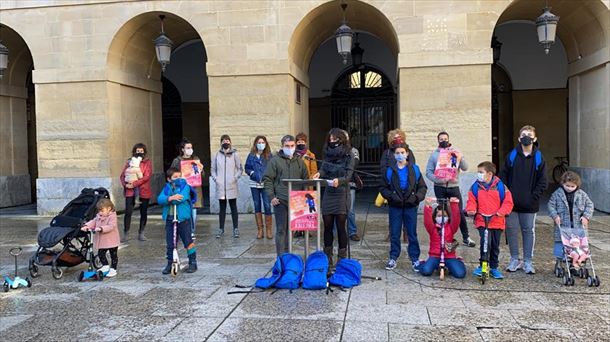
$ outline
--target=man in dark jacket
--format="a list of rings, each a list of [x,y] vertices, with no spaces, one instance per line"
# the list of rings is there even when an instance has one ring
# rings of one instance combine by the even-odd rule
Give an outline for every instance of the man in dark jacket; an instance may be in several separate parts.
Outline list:
[[[294,136],[290,135],[286,135],[281,140],[282,149],[269,161],[263,179],[264,186],[273,206],[276,220],[276,233],[275,237],[276,251],[278,256],[288,251],[289,224],[288,219],[289,202],[288,186],[281,179],[300,179],[305,180],[309,178],[307,169],[302,159],[295,156],[296,142]],[[300,190],[295,186],[294,190]]]
[[[545,173],[545,162],[542,154],[534,143],[537,141],[535,127],[527,125],[519,130],[519,145],[509,153],[505,161],[503,169],[500,175],[502,180],[512,193],[514,205],[513,212],[508,216],[506,231],[511,257],[507,271],[514,272],[521,268],[528,274],[534,274],[533,259],[535,239],[535,223],[536,215],[539,210],[539,201],[547,187],[547,181]],[[519,232],[521,232],[523,243],[523,264],[519,258]]]

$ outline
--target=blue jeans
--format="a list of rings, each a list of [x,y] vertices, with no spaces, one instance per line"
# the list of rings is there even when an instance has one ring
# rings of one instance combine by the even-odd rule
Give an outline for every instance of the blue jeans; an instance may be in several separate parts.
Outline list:
[[[255,213],[262,213],[261,202],[264,209],[264,215],[272,215],[270,201],[267,194],[264,189],[262,189],[251,187],[251,190]]]
[[[195,236],[196,230],[197,210],[197,208],[192,208],[191,226],[191,234]]]
[[[408,240],[408,246],[407,250],[410,260],[414,262],[419,260],[420,252],[420,248],[417,236],[416,226],[417,224],[417,207],[406,208],[394,207],[389,206],[389,220],[391,240],[390,259],[397,260],[401,252],[401,232],[404,225],[406,229]]]
[[[451,275],[456,278],[464,278],[466,274],[466,269],[464,263],[460,260],[456,258],[445,259],[445,264]],[[425,276],[429,276],[433,274],[435,270],[439,267],[440,263],[440,258],[436,257],[429,257],[423,264],[419,266],[419,273]]]
[[[189,262],[195,261],[196,257],[196,249],[191,237],[191,219],[179,222],[176,231],[176,238],[175,243],[177,249],[178,240],[182,240],[184,247],[187,251],[187,254],[189,258]],[[166,256],[168,261],[173,261],[174,238],[173,225],[173,221],[170,219],[166,221],[166,227],[165,225],[166,233]]]
[[[355,214],[355,210],[354,206],[355,202],[355,193],[356,193],[355,189],[350,189],[351,200],[350,209],[348,213],[347,220],[348,236],[353,236],[357,234],[356,218]]]

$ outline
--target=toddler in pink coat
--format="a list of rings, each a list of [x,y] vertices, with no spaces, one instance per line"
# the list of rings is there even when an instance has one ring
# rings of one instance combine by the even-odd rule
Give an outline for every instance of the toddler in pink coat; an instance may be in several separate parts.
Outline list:
[[[86,231],[91,230],[95,232],[94,243],[94,248],[98,249],[98,256],[103,266],[101,269],[106,275],[106,277],[114,277],[117,273],[118,256],[117,254],[120,241],[120,236],[117,225],[117,216],[114,204],[110,199],[101,199],[97,204],[98,213],[95,218],[84,225],[81,230]],[[111,263],[108,263],[107,256],[108,251],[110,253]]]

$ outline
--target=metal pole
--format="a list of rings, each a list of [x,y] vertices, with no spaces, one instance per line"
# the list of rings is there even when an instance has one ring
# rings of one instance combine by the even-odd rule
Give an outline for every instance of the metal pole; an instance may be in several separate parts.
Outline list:
[[[308,256],[309,246],[309,231],[303,231],[305,240],[305,246],[304,255],[304,259],[306,260]]]
[[[292,217],[290,207],[290,196],[292,189],[292,182],[289,181],[288,184],[288,233],[288,245],[289,253],[292,253],[292,232],[290,227],[291,225]]]
[[[321,250],[320,240],[321,234],[321,224],[322,216],[320,210],[321,210],[320,206],[321,192],[321,188],[320,181],[317,181],[316,184],[317,199],[316,202],[316,212],[318,216],[318,228],[316,233],[317,237],[317,251]]]

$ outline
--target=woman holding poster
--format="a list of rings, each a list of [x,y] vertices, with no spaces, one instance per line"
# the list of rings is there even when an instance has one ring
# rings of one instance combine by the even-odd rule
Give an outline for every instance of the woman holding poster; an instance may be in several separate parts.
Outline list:
[[[192,239],[195,240],[196,227],[197,209],[203,207],[202,180],[204,176],[203,166],[200,160],[200,158],[193,154],[194,152],[192,143],[187,138],[183,138],[179,146],[180,148],[180,155],[173,160],[171,167],[181,170],[182,178],[186,179],[188,185],[192,187],[197,192],[197,198],[192,207],[191,234]]]
[[[329,265],[332,265],[333,247],[333,226],[336,225],[339,245],[338,252],[338,257],[342,259],[347,257],[347,242],[346,222],[351,203],[350,198],[350,194],[349,183],[352,178],[354,165],[354,160],[351,153],[351,147],[345,131],[338,128],[334,128],[329,131],[324,148],[324,158],[319,172],[311,177],[314,179],[326,179],[328,184],[325,188],[321,206],[321,210],[324,223],[324,252],[327,256],[329,260]]]
[[[140,221],[138,233],[138,240],[145,241],[144,231],[147,221],[147,210],[152,194],[150,180],[152,173],[152,162],[147,156],[147,148],[145,144],[141,143],[136,143],[132,149],[132,157],[128,159],[120,176],[120,182],[124,188],[125,202],[124,229],[124,233],[121,242],[127,242],[129,238],[129,232],[131,223],[131,219],[135,204],[136,197],[139,197],[140,203],[139,207],[140,213]],[[126,175],[130,174],[129,170],[135,168],[134,162],[138,164],[135,178],[131,179]]]

